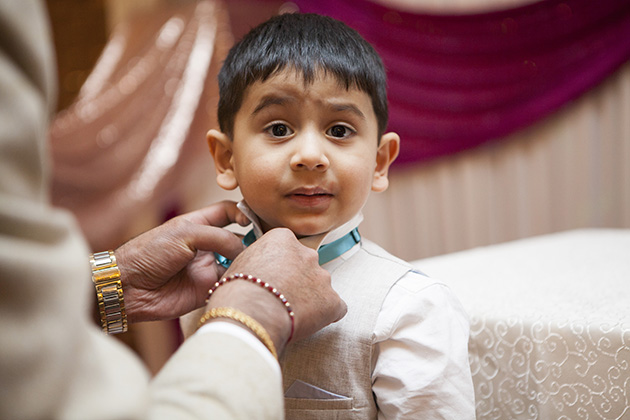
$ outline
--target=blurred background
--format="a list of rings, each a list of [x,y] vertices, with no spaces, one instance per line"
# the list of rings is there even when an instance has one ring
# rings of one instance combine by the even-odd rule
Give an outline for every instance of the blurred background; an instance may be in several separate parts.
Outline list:
[[[277,13],[302,11],[326,14],[349,23],[371,42],[383,58],[389,78],[390,129],[401,134],[402,152],[390,176],[390,189],[369,197],[361,233],[403,259],[414,260],[542,234],[587,227],[630,228],[630,4],[625,0],[541,0],[330,0],[285,2],[269,0],[134,0],[47,0],[58,58],[59,104],[50,132],[54,163],[53,202],[74,212],[94,252],[115,248],[126,240],[178,214],[226,198],[239,200],[238,193],[221,191],[214,182],[214,171],[204,138],[208,129],[216,127],[217,72],[230,46],[250,28]],[[155,373],[181,341],[176,321],[134,325],[123,338]]]

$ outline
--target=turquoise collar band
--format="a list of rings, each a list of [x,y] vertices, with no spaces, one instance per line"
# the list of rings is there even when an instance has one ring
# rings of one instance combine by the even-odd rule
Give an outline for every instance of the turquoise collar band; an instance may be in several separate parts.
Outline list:
[[[357,227],[350,232],[342,237],[328,244],[320,246],[318,250],[319,258],[319,264],[323,265],[330,261],[331,261],[348,251],[356,244],[360,243],[361,238]]]
[[[342,237],[328,244],[320,246],[318,250],[319,258],[319,264],[323,265],[335,259],[349,250],[356,244],[360,243],[361,238],[357,227],[350,232]],[[227,268],[229,267],[232,261],[215,252],[215,256],[217,263]],[[243,239],[242,241],[245,246],[251,245],[256,239],[252,229]]]

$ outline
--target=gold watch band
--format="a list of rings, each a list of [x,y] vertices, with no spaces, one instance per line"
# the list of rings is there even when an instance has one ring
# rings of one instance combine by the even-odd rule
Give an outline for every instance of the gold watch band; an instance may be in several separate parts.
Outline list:
[[[101,324],[103,331],[109,334],[114,334],[126,332],[128,328],[125,310],[123,292],[120,276],[120,271],[117,265],[116,258],[113,251],[93,253],[90,257],[90,261],[92,272],[92,279],[94,283],[97,295]]]

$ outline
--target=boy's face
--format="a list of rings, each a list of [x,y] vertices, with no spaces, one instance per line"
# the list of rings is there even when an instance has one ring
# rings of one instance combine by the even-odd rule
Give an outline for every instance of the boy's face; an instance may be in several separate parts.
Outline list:
[[[387,173],[389,166],[398,154],[399,138],[395,133],[386,133],[377,145],[377,122],[369,95],[357,89],[346,90],[334,77],[319,75],[313,83],[305,84],[301,75],[287,69],[263,82],[256,82],[246,90],[241,107],[235,116],[233,140],[213,129],[207,135],[217,171],[217,183],[226,190],[239,187],[246,202],[261,220],[264,231],[277,227],[288,227],[299,237],[325,233],[345,223],[358,213],[365,203],[370,190],[383,191],[388,187]]]

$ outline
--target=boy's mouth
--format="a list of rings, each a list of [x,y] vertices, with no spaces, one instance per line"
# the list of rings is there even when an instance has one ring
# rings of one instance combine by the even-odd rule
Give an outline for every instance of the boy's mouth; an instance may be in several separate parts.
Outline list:
[[[290,192],[287,197],[297,204],[302,206],[313,207],[324,206],[328,204],[333,197],[333,194],[322,188],[317,187],[315,188],[299,188]]]
[[[302,195],[306,196],[323,195],[332,195],[326,189],[319,187],[301,187],[303,188],[298,188],[290,192],[289,195]]]

